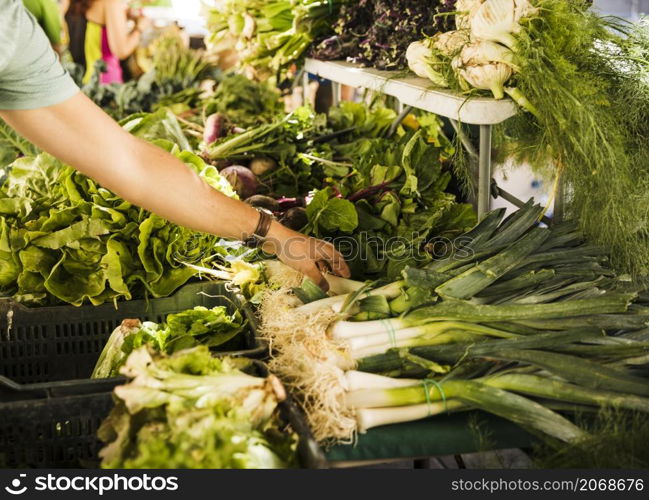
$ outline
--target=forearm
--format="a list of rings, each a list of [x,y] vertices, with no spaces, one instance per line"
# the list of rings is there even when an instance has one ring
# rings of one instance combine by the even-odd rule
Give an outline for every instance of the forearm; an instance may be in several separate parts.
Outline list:
[[[95,170],[94,177],[104,186],[122,197],[139,205],[156,214],[177,224],[199,231],[207,232],[234,239],[240,239],[253,230],[256,223],[257,213],[251,206],[225,196],[207,184],[192,170],[178,159],[161,149],[136,138],[130,137],[132,143],[127,155],[119,155],[118,159],[107,159],[104,169]],[[74,166],[82,172],[85,166]]]
[[[27,139],[125,199],[175,223],[195,230],[240,240],[251,236],[258,223],[259,215],[255,209],[240,201],[231,199],[211,187],[194,171],[172,155],[127,133],[85,96],[80,92],[75,96],[57,105],[32,110],[0,111],[0,116]],[[349,277],[349,270],[342,257],[331,244],[307,237],[273,222],[263,248],[325,287],[326,282],[317,268],[316,262],[323,261],[337,274]]]
[[[29,140],[122,197],[175,223],[200,231],[208,232],[229,238],[239,239],[253,231],[257,221],[257,212],[248,205],[229,198],[209,186],[192,170],[178,159],[159,148],[132,136],[124,131],[84,96],[80,94],[67,103],[38,110],[0,113],[5,119]],[[41,127],[28,126],[31,123],[40,123]]]

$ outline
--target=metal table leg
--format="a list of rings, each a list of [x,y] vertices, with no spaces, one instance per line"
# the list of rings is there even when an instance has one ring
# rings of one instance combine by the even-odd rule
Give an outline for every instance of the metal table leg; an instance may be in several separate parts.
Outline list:
[[[412,110],[412,106],[404,106],[402,105],[398,115],[392,123],[388,132],[388,137],[391,137],[404,119]]]
[[[332,82],[332,106],[336,106],[340,103],[341,99],[341,84],[337,82]]]
[[[309,85],[309,74],[307,71],[303,71],[302,80],[302,105],[306,106],[308,104],[307,101],[307,97]]]
[[[492,126],[488,125],[480,125],[479,152],[478,190],[478,198],[477,209],[478,217],[482,217],[490,208],[491,165]]]

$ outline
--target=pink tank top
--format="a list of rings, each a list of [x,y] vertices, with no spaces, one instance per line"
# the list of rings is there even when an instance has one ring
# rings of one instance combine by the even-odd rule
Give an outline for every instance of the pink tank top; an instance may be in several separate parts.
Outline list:
[[[111,52],[108,41],[107,29],[103,25],[101,32],[101,44],[102,58],[105,62],[107,67],[107,71],[101,75],[101,83],[107,84],[108,83],[123,83],[123,75],[119,59]]]

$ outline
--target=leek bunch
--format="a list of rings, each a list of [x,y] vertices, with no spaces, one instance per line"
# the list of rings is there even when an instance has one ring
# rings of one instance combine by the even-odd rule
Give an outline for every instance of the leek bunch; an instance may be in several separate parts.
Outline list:
[[[585,434],[561,413],[605,406],[649,412],[649,389],[643,368],[649,361],[649,297],[642,286],[614,272],[603,249],[587,243],[576,226],[568,222],[550,228],[538,227],[537,220],[544,209],[531,203],[505,219],[503,209],[488,213],[474,228],[459,239],[468,243],[420,269],[408,267],[399,281],[385,285],[356,283],[349,293],[308,302],[308,292],[297,295],[308,303],[295,307],[293,294],[284,291],[270,292],[261,306],[262,332],[269,338],[276,353],[270,367],[298,392],[318,439],[352,440],[354,433],[379,425],[422,418],[437,413],[477,408],[507,418],[534,432],[562,441],[580,440]]]

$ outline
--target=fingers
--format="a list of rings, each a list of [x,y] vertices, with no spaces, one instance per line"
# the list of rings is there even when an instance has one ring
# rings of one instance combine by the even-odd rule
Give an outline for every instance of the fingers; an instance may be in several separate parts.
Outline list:
[[[304,269],[302,269],[303,274],[305,275],[317,284],[323,291],[327,292],[329,289],[329,285],[327,281],[323,275],[319,270],[315,264],[311,264]]]
[[[323,241],[319,240],[318,251],[318,257],[324,260],[329,266],[334,274],[346,278],[350,278],[350,270],[342,255],[330,244]]]

